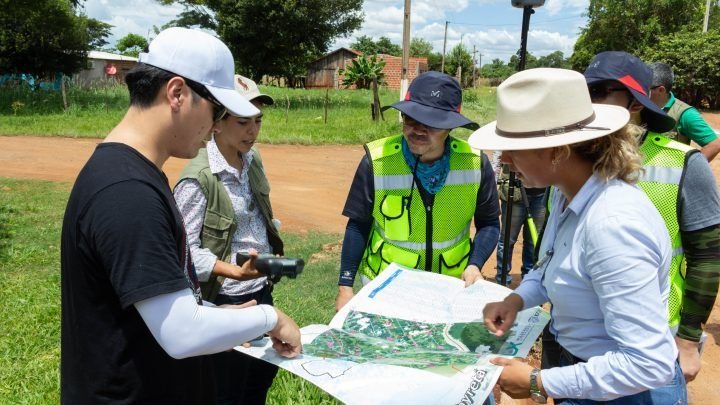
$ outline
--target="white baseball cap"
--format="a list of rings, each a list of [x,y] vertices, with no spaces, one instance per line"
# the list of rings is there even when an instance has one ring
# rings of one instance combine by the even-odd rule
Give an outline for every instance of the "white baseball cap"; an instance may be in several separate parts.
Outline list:
[[[211,35],[201,31],[177,27],[162,30],[149,45],[149,53],[140,53],[138,61],[173,73],[201,84],[232,114],[236,116],[246,117],[258,115],[260,111],[235,90],[234,79],[234,60],[230,51],[224,43]]]
[[[246,99],[250,101],[257,100],[263,104],[268,105],[273,105],[274,101],[272,97],[266,94],[260,92],[256,82],[244,76],[240,75],[235,75],[235,87],[236,91],[243,95]]]

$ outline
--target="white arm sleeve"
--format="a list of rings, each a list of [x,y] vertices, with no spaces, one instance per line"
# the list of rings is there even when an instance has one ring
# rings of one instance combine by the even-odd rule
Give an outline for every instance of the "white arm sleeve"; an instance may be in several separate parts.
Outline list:
[[[178,359],[221,352],[258,337],[274,328],[277,322],[277,314],[273,307],[268,305],[261,305],[240,309],[199,306],[189,288],[171,293],[163,294],[136,302],[135,307],[158,343],[171,357]]]

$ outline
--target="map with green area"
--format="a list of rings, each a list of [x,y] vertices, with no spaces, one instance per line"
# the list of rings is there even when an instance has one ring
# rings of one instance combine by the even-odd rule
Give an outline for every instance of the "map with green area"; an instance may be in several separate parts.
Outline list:
[[[476,364],[480,358],[490,354],[514,355],[517,351],[516,346],[506,340],[514,335],[512,331],[501,338],[491,334],[482,322],[456,323],[452,324],[444,323],[434,324],[406,320],[352,310],[346,318],[342,330],[331,329],[316,337],[309,345],[305,345],[303,351],[307,354],[315,356],[364,363],[368,362],[417,368],[447,375],[457,373],[468,366]]]

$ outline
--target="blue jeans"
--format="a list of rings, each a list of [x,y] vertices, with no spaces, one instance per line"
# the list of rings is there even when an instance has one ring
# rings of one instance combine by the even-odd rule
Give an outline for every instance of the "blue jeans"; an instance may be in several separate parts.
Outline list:
[[[507,269],[508,274],[507,279],[508,284],[511,280],[509,273],[512,267],[512,259],[513,248],[518,238],[521,228],[523,229],[523,239],[522,262],[521,274],[524,276],[532,269],[535,261],[534,252],[534,248],[529,230],[525,224],[527,216],[527,209],[522,201],[513,204],[510,231],[509,247],[507,251],[509,257]],[[546,212],[546,208],[544,204],[544,193],[539,195],[528,195],[528,201],[531,214],[538,233],[540,233],[544,224]],[[499,283],[501,277],[502,261],[504,249],[503,242],[506,212],[505,201],[501,201],[502,218],[501,221],[501,230],[497,248],[497,272],[496,279]]]
[[[554,404],[573,405],[674,405],[687,405],[687,398],[686,383],[678,361],[676,361],[674,378],[666,385],[662,387],[607,401],[598,401],[586,399],[555,399]],[[560,356],[560,366],[573,365],[566,357]]]

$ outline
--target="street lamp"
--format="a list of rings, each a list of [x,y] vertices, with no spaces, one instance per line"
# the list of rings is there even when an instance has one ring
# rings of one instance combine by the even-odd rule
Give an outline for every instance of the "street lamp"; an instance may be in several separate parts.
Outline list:
[[[525,190],[519,182],[514,172],[509,171],[508,182],[508,191],[505,203],[505,215],[503,227],[503,254],[501,262],[501,277],[500,282],[502,286],[506,285],[508,269],[508,264],[511,259],[508,254],[509,249],[514,190],[516,187],[520,187],[523,201],[527,209],[527,218],[530,229],[530,234],[537,238],[535,228],[529,206]],[[527,39],[529,27],[530,17],[534,12],[534,8],[540,7],[544,4],[545,0],[511,0],[511,6],[523,9],[523,16],[521,34],[521,45],[518,70],[521,71],[525,69],[527,46]],[[533,245],[538,241],[533,240]]]

